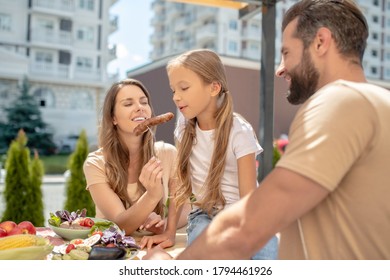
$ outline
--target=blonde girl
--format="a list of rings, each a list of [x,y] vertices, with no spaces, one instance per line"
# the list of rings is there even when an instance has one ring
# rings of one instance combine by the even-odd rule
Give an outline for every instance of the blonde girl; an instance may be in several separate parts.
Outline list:
[[[177,206],[183,205],[190,198],[194,200],[193,209],[188,217],[187,237],[189,245],[202,232],[219,212],[227,208],[252,191],[257,188],[256,156],[263,151],[257,140],[252,127],[244,118],[233,112],[232,96],[228,89],[225,69],[219,57],[215,52],[204,49],[200,49],[187,52],[170,61],[167,66],[167,72],[175,103],[182,116],[179,120],[175,132],[175,139],[177,140],[178,154],[177,174],[179,183],[175,197]],[[277,259],[278,239],[274,237],[262,250],[255,255],[252,259]]]

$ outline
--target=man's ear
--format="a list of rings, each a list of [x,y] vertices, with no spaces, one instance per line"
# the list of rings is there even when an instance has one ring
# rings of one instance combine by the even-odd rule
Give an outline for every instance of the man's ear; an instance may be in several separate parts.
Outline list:
[[[327,52],[330,47],[332,39],[332,34],[330,30],[329,29],[325,27],[322,27],[318,29],[316,36],[314,40],[314,45],[315,51],[319,54],[317,55],[322,55]]]
[[[218,82],[214,81],[213,83],[212,81],[211,88],[211,96],[217,96],[221,90],[221,84]]]

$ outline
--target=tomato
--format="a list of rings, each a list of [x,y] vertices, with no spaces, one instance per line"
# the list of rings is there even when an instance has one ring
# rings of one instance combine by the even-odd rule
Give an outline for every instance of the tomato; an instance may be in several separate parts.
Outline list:
[[[92,227],[94,225],[94,221],[93,220],[89,218],[85,218],[84,221],[84,222],[83,226],[88,227]]]
[[[97,230],[93,232],[92,235],[100,235],[102,237],[103,236],[103,232],[99,230]]]
[[[66,248],[66,251],[65,251],[67,255],[71,250],[75,249],[75,245],[73,244],[69,244]]]
[[[80,226],[85,226],[85,219],[81,219],[79,223]]]
[[[79,244],[83,244],[84,240],[83,242],[83,239],[74,239],[70,241],[70,244],[79,245]]]

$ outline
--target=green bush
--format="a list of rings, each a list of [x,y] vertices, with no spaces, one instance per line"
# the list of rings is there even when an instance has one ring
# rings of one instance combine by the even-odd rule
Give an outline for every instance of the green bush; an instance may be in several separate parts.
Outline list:
[[[88,143],[85,130],[83,130],[80,134],[79,138],[77,142],[75,151],[71,155],[69,161],[69,165],[70,175],[66,182],[66,199],[65,203],[64,208],[70,212],[80,210],[86,208],[88,217],[89,216],[95,217],[95,206],[90,194],[86,189],[86,181],[83,170],[83,165],[88,155]]]
[[[3,215],[2,220],[10,220],[18,223],[25,220],[31,221],[36,226],[43,226],[44,215],[43,212],[43,204],[41,187],[43,174],[44,172],[42,162],[36,156],[31,164],[30,159],[30,151],[26,145],[28,140],[23,130],[19,130],[18,134],[16,139],[12,141],[7,153],[7,157],[5,165],[6,173],[4,196],[6,207]]]

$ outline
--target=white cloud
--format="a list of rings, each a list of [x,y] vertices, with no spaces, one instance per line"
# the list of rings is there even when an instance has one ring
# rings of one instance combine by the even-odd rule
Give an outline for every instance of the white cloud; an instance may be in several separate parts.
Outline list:
[[[127,47],[123,44],[117,44],[116,49],[116,54],[117,58],[126,58],[128,56],[128,52]]]
[[[134,54],[136,55],[132,55],[130,58],[132,62],[133,60],[135,63],[139,63],[145,61],[145,58],[141,55]]]

